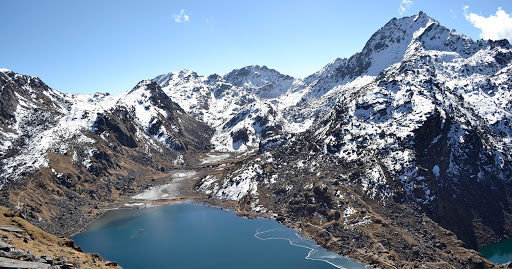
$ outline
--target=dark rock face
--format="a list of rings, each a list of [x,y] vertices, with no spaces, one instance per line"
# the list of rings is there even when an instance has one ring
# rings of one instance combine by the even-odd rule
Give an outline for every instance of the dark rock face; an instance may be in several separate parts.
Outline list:
[[[7,126],[15,120],[15,115],[14,115],[16,107],[17,100],[15,98],[14,92],[9,87],[5,87],[0,90],[0,124],[3,126]],[[1,73],[0,76],[2,76]]]
[[[93,129],[96,134],[100,134],[106,132],[113,133],[116,139],[120,145],[132,148],[137,148],[137,143],[132,135],[136,130],[129,118],[126,118],[128,114],[126,110],[121,108],[122,109],[117,109],[110,114],[116,118],[113,118],[104,114],[98,114],[97,120],[94,124]]]
[[[161,133],[159,131],[162,125],[162,121],[158,119],[152,119],[152,120],[148,129],[148,133],[153,136],[157,135],[161,135]]]
[[[510,162],[506,159],[500,159],[503,153],[490,146],[497,135],[502,135],[484,125],[476,124],[466,120],[463,109],[470,109],[460,103],[444,108],[440,108],[428,117],[419,128],[414,131],[414,139],[411,147],[416,153],[417,166],[426,169],[419,169],[418,175],[425,179],[426,183],[435,196],[431,203],[420,204],[421,208],[434,220],[447,229],[452,231],[472,249],[508,236],[511,232],[510,221],[510,192],[508,188],[506,179],[510,177],[511,169]],[[429,81],[431,89],[440,89],[439,84]],[[462,131],[462,135],[453,135]],[[443,117],[439,115],[448,115]]]
[[[239,113],[238,113],[225,124],[224,124],[223,128],[224,130],[228,130],[232,128],[249,115],[250,111],[246,110],[248,111],[243,111]]]
[[[6,72],[0,72],[0,85],[4,85],[0,90],[0,122],[2,127],[7,127],[16,122],[15,114],[17,106],[19,102],[18,98],[16,94],[22,98],[35,99],[40,106],[41,107],[35,109],[36,112],[45,112],[46,108],[50,108],[51,112],[56,112],[51,97],[50,88],[42,82],[39,78],[30,76],[25,76],[17,74],[11,71]],[[59,97],[52,96],[57,99]]]
[[[239,143],[237,142],[245,143],[249,141],[249,137],[247,133],[247,130],[243,129],[241,129],[233,133],[231,133],[231,137],[233,138],[233,143]]]

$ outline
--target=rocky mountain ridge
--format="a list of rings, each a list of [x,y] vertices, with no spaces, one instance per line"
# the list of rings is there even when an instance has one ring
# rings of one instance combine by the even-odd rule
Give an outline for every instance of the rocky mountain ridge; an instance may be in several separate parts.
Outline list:
[[[318,119],[305,132],[280,136],[280,140],[261,141],[260,148],[261,157],[256,158],[219,179],[206,178],[198,185],[198,189],[220,199],[237,199],[241,207],[246,204],[251,205],[247,210],[262,210],[281,213],[286,220],[292,218],[293,222],[324,223],[312,236],[329,231],[331,238],[325,236],[326,244],[331,244],[332,238],[342,237],[351,224],[351,219],[368,227],[383,218],[400,232],[379,243],[390,253],[394,253],[392,260],[431,262],[429,258],[405,258],[415,256],[397,248],[396,236],[404,232],[404,240],[410,239],[415,230],[404,230],[403,224],[392,224],[395,217],[387,207],[398,208],[405,205],[436,223],[438,232],[444,228],[452,231],[471,249],[511,236],[510,215],[510,116],[510,89],[511,45],[506,41],[475,41],[447,29],[421,12],[416,16],[392,20],[373,35],[361,52],[348,59],[337,60],[315,75],[304,80],[313,82],[301,90],[304,94],[297,104],[283,110],[284,118],[301,120],[299,112]],[[410,249],[428,245],[423,236],[412,236],[416,242]],[[458,264],[446,257],[446,262],[456,267],[478,266],[474,264]],[[371,238],[375,232],[360,228],[361,236]],[[369,211],[369,205],[361,206],[361,201],[381,204]],[[423,221],[411,225],[430,231]],[[371,261],[383,266],[390,261]],[[344,193],[352,193],[352,198],[347,199]],[[233,189],[240,192],[233,196]]]
[[[2,203],[21,212],[26,218],[44,228],[60,235],[73,233],[97,215],[103,207],[127,196],[144,190],[150,182],[166,177],[166,170],[181,166],[187,161],[195,159],[198,152],[208,151],[211,147],[209,141],[212,129],[188,115],[162,91],[158,85],[149,80],[141,82],[129,92],[119,96],[111,96],[107,94],[77,95],[60,93],[48,87],[36,77],[22,75],[3,69],[0,73],[1,99],[6,105],[0,116],[4,122],[1,126],[0,135],[2,143],[0,150],[0,183],[3,196]]]

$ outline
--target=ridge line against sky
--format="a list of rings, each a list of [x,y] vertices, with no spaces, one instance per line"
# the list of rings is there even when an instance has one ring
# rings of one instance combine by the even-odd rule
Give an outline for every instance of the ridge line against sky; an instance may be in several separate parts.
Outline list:
[[[305,1],[266,1],[252,2],[228,0],[224,1],[174,1],[154,0],[141,2],[133,0],[89,1],[76,1],[54,0],[45,1],[29,0],[22,1],[6,0],[0,10],[1,35],[5,38],[0,44],[0,68],[7,68],[19,73],[38,76],[51,87],[59,91],[77,93],[109,92],[117,95],[132,88],[141,80],[151,78],[164,73],[186,69],[205,76],[215,73],[222,75],[234,69],[250,65],[265,65],[287,75],[302,78],[314,73],[337,58],[348,57],[361,50],[371,35],[394,17],[410,16],[422,11],[445,26],[474,39],[491,39],[512,38],[512,2],[505,0],[455,0],[451,1],[431,0],[395,0],[366,3],[341,0]]]

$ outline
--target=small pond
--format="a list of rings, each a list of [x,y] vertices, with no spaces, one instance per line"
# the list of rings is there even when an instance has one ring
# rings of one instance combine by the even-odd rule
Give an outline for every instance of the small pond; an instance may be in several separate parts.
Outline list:
[[[489,261],[496,263],[501,264],[509,262],[512,262],[512,239],[506,239],[508,240],[503,240],[497,243],[486,246],[479,249],[478,250],[481,254],[485,256]]]

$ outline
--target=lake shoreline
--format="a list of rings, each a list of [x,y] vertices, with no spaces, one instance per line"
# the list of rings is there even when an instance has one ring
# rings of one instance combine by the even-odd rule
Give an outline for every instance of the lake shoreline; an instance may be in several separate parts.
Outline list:
[[[66,237],[72,237],[87,230],[90,226],[93,223],[104,216],[107,212],[112,211],[123,209],[142,209],[152,207],[156,207],[169,205],[174,204],[190,203],[204,206],[218,208],[226,211],[233,212],[238,216],[249,219],[254,218],[276,219],[276,215],[271,213],[265,212],[241,212],[237,210],[237,206],[233,201],[210,198],[186,197],[181,197],[181,198],[166,200],[160,200],[141,202],[144,205],[138,206],[127,206],[126,203],[118,203],[118,206],[108,208],[104,209],[101,213],[96,216],[88,221],[86,225],[80,227],[78,231],[69,235],[66,235]]]
[[[309,249],[305,254],[297,256],[301,259],[294,261],[300,264],[305,263],[310,264],[307,260],[324,262],[319,264],[313,262],[314,268],[329,268],[333,267],[341,268],[340,263],[354,264],[358,268],[367,268],[367,266],[348,257],[344,257],[320,247],[314,240],[296,236],[297,231],[277,222],[272,218],[261,217],[250,219],[237,215],[235,211],[216,206],[200,203],[190,202],[167,204],[155,210],[141,211],[149,208],[123,208],[118,210],[128,210],[130,211],[116,213],[113,209],[103,222],[96,223],[95,227],[80,234],[73,238],[78,245],[85,246],[84,250],[89,252],[93,251],[117,261],[121,265],[126,264],[133,265],[135,269],[141,267],[102,251],[102,246],[92,249],[89,241],[91,240],[98,245],[98,236],[103,240],[108,240],[108,245],[103,248],[112,249],[118,243],[127,248],[117,254],[122,256],[135,250],[129,248],[139,249],[147,244],[149,249],[156,247],[160,248],[162,243],[173,245],[177,244],[181,251],[188,246],[193,245],[198,236],[203,244],[211,245],[221,241],[207,237],[203,238],[206,232],[209,236],[225,238],[219,247],[235,248],[246,256],[253,253],[254,243],[265,246],[265,250],[275,244],[284,245],[278,242],[260,243],[254,242],[254,238],[264,241],[271,239],[285,239],[290,242],[281,251],[295,253],[304,253],[301,248]],[[237,243],[229,242],[231,236],[240,243],[245,242],[243,238],[250,238],[244,248],[239,248]],[[225,248],[221,251],[217,250],[232,258],[234,254]],[[278,256],[285,261],[289,255],[281,255],[278,250]],[[281,234],[278,238],[273,238],[271,233],[277,232]],[[172,251],[175,247],[164,247],[175,255],[180,256]],[[116,239],[119,231],[124,231],[122,238]],[[205,215],[221,216],[215,218],[205,217]],[[283,238],[282,231],[286,231],[287,237]],[[200,247],[197,251],[205,256]],[[210,234],[212,229],[216,231],[215,235]],[[153,236],[158,236],[158,240],[154,241]],[[183,244],[183,236],[188,239]],[[258,255],[251,258],[260,259]],[[189,237],[183,234],[194,234]],[[171,234],[166,236],[170,228]],[[311,268],[309,266],[296,268]],[[293,242],[289,240],[298,240],[298,242]],[[125,241],[134,239],[138,241]],[[127,237],[127,232],[132,235]],[[93,240],[94,234],[98,235]],[[133,257],[127,257],[129,261]],[[106,237],[105,233],[111,234]],[[258,230],[263,227],[263,231]],[[163,226],[165,230],[161,230]]]

